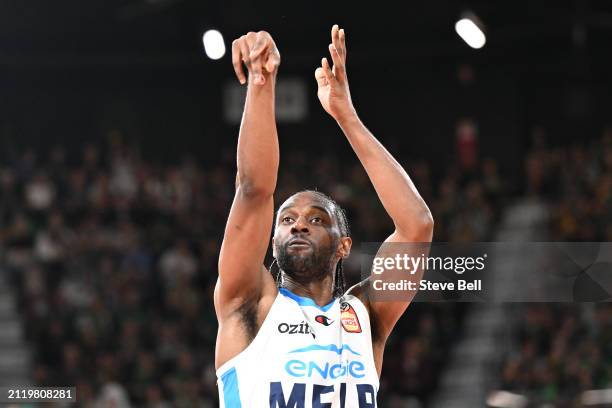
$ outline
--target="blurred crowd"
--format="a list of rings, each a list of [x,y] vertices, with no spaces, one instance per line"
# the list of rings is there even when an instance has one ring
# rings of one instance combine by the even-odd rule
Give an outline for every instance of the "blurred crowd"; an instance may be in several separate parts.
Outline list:
[[[219,153],[215,163],[199,163],[189,156],[171,165],[143,157],[138,148],[124,142],[117,133],[103,144],[53,148],[45,155],[30,149],[7,156],[0,163],[0,243],[1,263],[18,289],[20,311],[34,356],[33,376],[38,385],[76,385],[80,406],[86,407],[112,400],[119,406],[176,407],[215,407],[217,395],[214,361],[216,322],[212,301],[218,253],[224,226],[234,193],[235,147]],[[433,390],[450,348],[460,330],[464,306],[414,304],[400,321],[386,351],[388,355],[381,384],[390,399],[415,397],[424,402]],[[489,240],[504,189],[494,161],[486,160],[468,173],[451,166],[440,176],[434,176],[427,162],[403,163],[430,207],[436,222],[435,240],[443,241]],[[277,204],[300,189],[316,188],[334,197],[347,211],[355,241],[385,240],[392,226],[356,157],[342,160],[330,155],[311,157],[296,151],[283,153],[277,193]],[[349,281],[354,281],[359,273],[349,269]]]
[[[544,198],[551,203],[551,241],[580,241],[584,242],[603,241],[612,241],[612,128],[605,129],[601,136],[588,143],[578,141],[573,145],[548,146],[545,129],[536,128],[533,133],[533,145],[525,163],[527,185],[526,190],[528,195]]]
[[[383,408],[412,408],[422,407],[435,392],[438,384],[439,376],[449,359],[454,344],[461,338],[466,307],[466,303],[414,303],[409,306],[409,310],[399,321],[387,344],[380,388],[379,406]]]
[[[516,319],[515,325],[507,331],[512,334],[510,352],[504,356],[501,366],[501,388],[528,395],[534,403],[547,403],[559,408],[582,406],[579,400],[582,391],[612,387],[612,304],[554,304],[516,305],[512,312]],[[549,233],[551,241],[577,241],[581,242],[612,241],[612,129],[605,130],[601,137],[589,143],[553,147],[547,146],[545,130],[537,128],[534,133],[534,144],[526,160],[526,189],[528,196],[547,200],[550,211]]]
[[[543,304],[517,305],[514,311],[515,321],[509,331],[513,335],[516,346],[506,357],[501,369],[501,388],[528,396],[533,406],[543,406],[547,404],[558,408],[581,407],[580,397],[583,391],[610,388],[612,384],[612,304],[608,303],[577,305]]]

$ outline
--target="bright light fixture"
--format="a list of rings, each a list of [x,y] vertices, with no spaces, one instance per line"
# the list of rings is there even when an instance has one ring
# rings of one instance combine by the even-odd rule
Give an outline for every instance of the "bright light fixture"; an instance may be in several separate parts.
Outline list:
[[[217,60],[221,58],[225,55],[226,50],[222,34],[217,30],[212,30],[212,29],[205,32],[203,36],[203,43],[206,54],[210,59]]]
[[[471,47],[475,49],[480,49],[485,45],[486,41],[486,37],[484,33],[476,23],[472,19],[468,18],[463,18],[455,23],[455,29],[458,35]]]

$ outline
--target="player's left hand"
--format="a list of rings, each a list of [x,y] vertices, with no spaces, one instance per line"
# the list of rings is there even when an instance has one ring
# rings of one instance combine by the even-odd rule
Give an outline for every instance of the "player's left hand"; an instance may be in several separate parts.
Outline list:
[[[315,70],[315,76],[318,86],[318,97],[325,111],[331,115],[337,122],[356,114],[352,102],[346,72],[346,45],[344,29],[340,29],[337,25],[333,25],[331,32],[332,43],[328,45],[334,66],[331,69],[327,59],[322,57],[321,66]]]

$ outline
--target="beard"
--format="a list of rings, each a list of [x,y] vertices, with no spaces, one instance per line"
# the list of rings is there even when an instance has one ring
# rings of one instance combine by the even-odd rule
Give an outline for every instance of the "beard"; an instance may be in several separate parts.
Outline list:
[[[286,275],[299,282],[305,283],[310,281],[319,280],[330,274],[332,269],[335,251],[337,244],[335,239],[329,246],[317,248],[313,245],[310,251],[294,253],[288,253],[289,244],[281,245],[277,245],[276,249],[278,266]]]

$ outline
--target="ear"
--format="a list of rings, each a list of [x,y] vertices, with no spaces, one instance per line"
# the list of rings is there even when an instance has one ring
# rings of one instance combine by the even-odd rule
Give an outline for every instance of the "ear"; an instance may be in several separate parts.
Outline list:
[[[350,255],[350,251],[352,246],[352,239],[349,237],[341,237],[340,240],[339,247],[338,245],[337,255],[342,258],[346,258]]]

